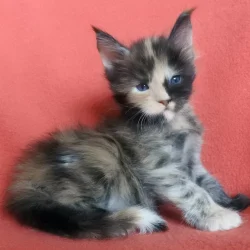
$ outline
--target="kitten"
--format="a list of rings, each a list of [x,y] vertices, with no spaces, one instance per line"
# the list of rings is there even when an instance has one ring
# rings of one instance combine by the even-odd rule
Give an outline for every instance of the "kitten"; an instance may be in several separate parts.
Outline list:
[[[202,140],[202,128],[188,102],[192,89],[192,84],[195,78],[194,54],[192,40],[191,11],[186,11],[179,16],[169,36],[150,37],[137,41],[127,48],[110,35],[96,28],[97,46],[114,96],[121,108],[122,113],[120,119],[107,121],[93,130],[82,128],[54,133],[48,138],[32,146],[24,160],[19,164],[17,173],[9,190],[7,209],[22,223],[48,232],[68,237],[91,238],[119,237],[138,230],[142,233],[167,230],[167,223],[157,212],[157,203],[169,201],[182,211],[185,222],[198,229],[210,231],[226,230],[240,226],[242,222],[240,215],[235,210],[244,210],[249,204],[249,199],[242,194],[233,198],[229,197],[215,178],[211,176],[201,163],[200,156]]]

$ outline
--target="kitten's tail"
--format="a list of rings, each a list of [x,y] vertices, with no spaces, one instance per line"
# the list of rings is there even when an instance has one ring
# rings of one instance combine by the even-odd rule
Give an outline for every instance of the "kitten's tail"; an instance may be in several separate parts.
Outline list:
[[[88,211],[78,209],[52,201],[44,199],[39,199],[39,197],[22,197],[17,199],[10,199],[6,208],[22,223],[35,228],[61,236],[73,238],[109,238],[126,236],[129,233],[138,229],[143,233],[155,231],[163,231],[167,229],[166,225],[164,220],[156,214],[148,209],[136,206],[114,213],[110,213],[105,210],[98,208],[93,208]]]

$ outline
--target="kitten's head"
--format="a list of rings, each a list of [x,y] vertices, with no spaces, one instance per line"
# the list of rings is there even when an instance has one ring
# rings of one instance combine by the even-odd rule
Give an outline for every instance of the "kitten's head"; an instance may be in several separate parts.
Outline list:
[[[191,10],[182,13],[178,18],[169,36],[158,36],[141,39],[128,47],[124,46],[113,37],[100,29],[94,28],[97,39],[97,45],[105,70],[106,76],[110,83],[113,92],[119,104],[125,109],[127,114],[140,116],[141,115],[152,118],[161,116],[170,121],[175,115],[188,100],[192,91],[192,84],[195,77],[194,55],[192,39]]]

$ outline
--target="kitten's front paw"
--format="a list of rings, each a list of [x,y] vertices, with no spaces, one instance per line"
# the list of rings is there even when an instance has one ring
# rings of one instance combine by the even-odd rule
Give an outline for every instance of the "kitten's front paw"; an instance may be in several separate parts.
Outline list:
[[[239,211],[241,211],[245,209],[249,206],[250,206],[250,198],[242,194],[239,194],[232,198],[232,200],[230,206],[233,209]]]
[[[208,231],[220,231],[227,230],[239,227],[242,223],[242,220],[240,216],[237,212],[227,209],[221,207],[217,207],[219,208],[217,209],[210,214],[212,215],[207,216],[207,218],[202,222],[200,223],[202,224],[200,228],[200,229]]]

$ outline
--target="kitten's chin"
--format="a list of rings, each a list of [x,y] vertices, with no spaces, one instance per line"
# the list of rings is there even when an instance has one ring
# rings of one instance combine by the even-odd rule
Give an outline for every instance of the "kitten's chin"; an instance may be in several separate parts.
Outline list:
[[[175,113],[173,111],[169,110],[165,110],[163,114],[167,121],[169,121],[173,120],[173,119],[175,115]]]

